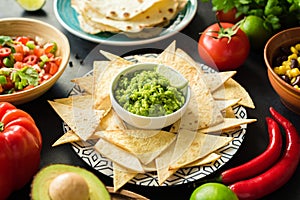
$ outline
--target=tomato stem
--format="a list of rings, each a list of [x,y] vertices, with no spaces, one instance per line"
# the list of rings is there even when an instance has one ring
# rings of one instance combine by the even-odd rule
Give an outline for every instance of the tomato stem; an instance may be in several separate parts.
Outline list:
[[[217,23],[220,28],[219,31],[209,31],[209,33],[216,33],[217,35],[217,37],[213,35],[209,35],[213,38],[216,39],[220,39],[225,37],[228,38],[228,42],[226,43],[230,43],[232,37],[237,34],[238,31],[241,25],[245,20],[245,18],[241,20],[235,24],[231,27],[227,28],[225,28],[222,26],[220,21],[218,20],[217,19]],[[202,34],[201,32],[200,34]]]

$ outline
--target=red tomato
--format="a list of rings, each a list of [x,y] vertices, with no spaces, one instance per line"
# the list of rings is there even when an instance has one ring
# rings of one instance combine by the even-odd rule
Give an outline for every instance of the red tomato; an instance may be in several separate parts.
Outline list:
[[[204,32],[201,35],[198,42],[198,51],[200,56],[204,62],[208,65],[221,71],[232,70],[237,68],[243,64],[247,58],[249,53],[250,48],[250,44],[247,35],[242,31],[238,28],[234,29],[233,30],[234,24],[224,22],[219,24],[216,23],[206,28]],[[221,29],[220,25],[223,27]],[[236,30],[236,32],[232,31]]]
[[[44,53],[45,55],[45,53],[44,49],[37,46],[36,46],[33,51],[34,55],[36,55],[38,57],[42,56]]]
[[[49,72],[50,75],[54,75],[58,70],[59,67],[53,62],[49,62],[51,63],[51,66]]]
[[[24,45],[26,45],[27,42],[30,41],[30,38],[29,38],[25,36],[20,36],[15,39],[17,40],[15,41],[20,42]]]
[[[14,45],[15,52],[18,53],[24,54],[24,52],[23,45],[19,44],[15,44],[17,45]]]
[[[42,78],[42,82],[50,79],[52,76],[51,74],[45,73]]]
[[[22,53],[19,53],[17,52],[13,54],[14,60],[17,62],[22,62],[24,57]]]
[[[243,17],[241,14],[238,18],[237,16],[236,18],[237,10],[236,8],[233,8],[231,9],[226,12],[225,12],[221,10],[216,12],[216,16],[219,21],[222,22],[227,22],[235,24],[236,23],[242,19]]]

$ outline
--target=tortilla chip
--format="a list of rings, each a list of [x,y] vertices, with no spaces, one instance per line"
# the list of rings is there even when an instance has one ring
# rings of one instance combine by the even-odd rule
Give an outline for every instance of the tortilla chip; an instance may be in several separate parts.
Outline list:
[[[94,134],[95,131],[98,126],[103,115],[103,111],[99,110],[94,110],[89,108],[85,109],[80,108],[55,102],[53,101],[48,101],[48,102],[56,112],[67,125],[83,140],[87,140],[90,136]]]
[[[170,146],[161,153],[155,160],[157,170],[157,174],[158,180],[159,185],[161,185],[172,175],[178,170],[176,169],[169,169],[169,164],[171,163],[171,159],[175,146],[175,142],[173,142]]]
[[[199,166],[207,164],[215,161],[221,158],[221,155],[220,155],[216,153],[211,153],[205,157],[195,161],[183,167],[185,168]]]
[[[100,137],[125,150],[131,153],[137,157],[145,165],[149,163],[154,159],[165,149],[176,139],[176,134],[165,131],[153,130],[113,130],[111,131],[102,131],[96,132]]]
[[[106,114],[111,108],[111,103],[109,95],[110,93],[110,89],[111,81],[118,72],[123,68],[128,66],[132,64],[132,63],[123,59],[116,59],[112,61],[107,65],[107,62],[103,63],[98,63],[98,68],[100,64],[104,66],[101,66],[106,69],[101,73],[99,77],[94,77],[94,81],[95,89],[93,94],[94,96],[94,108],[97,109],[101,110],[105,110]]]
[[[255,107],[255,106],[248,92],[237,82],[233,79],[231,78],[224,83],[224,87],[221,87],[216,90],[212,93],[214,98],[217,99],[237,99],[241,98],[241,101],[239,101],[239,105],[254,109]]]
[[[230,100],[224,99],[226,100],[216,100],[216,102],[220,110],[222,111],[228,108],[238,104],[238,102],[242,99],[228,99]]]
[[[114,192],[118,191],[121,187],[122,187],[128,182],[135,177],[138,173],[136,172],[132,172],[125,168],[114,162],[113,165],[113,178]]]
[[[220,148],[226,145],[234,139],[232,137],[220,136],[213,135],[200,133],[198,131],[192,143],[188,149],[180,158],[172,162],[170,166],[169,165],[170,169],[178,169],[198,160],[205,157],[206,156]]]
[[[143,173],[144,173],[144,170],[139,160],[132,154],[120,148],[115,145],[100,138],[96,144],[94,145],[95,150],[115,163],[116,163],[124,168],[130,172]]]
[[[235,112],[232,107],[228,107],[222,111],[222,113],[225,119],[226,118],[236,118]]]
[[[93,87],[90,86],[93,86],[93,77],[91,76],[82,76],[84,77],[75,78],[70,81],[78,85],[83,91],[83,93],[92,94],[93,92]]]
[[[212,92],[214,91],[223,85],[229,78],[233,77],[236,73],[236,71],[225,71],[227,72],[210,73],[204,73],[202,77],[210,91]]]
[[[198,75],[194,75],[194,80],[190,81],[191,93],[191,98],[188,106],[186,111],[182,117],[180,124],[180,128],[191,130],[195,130],[204,128],[212,126],[220,123],[224,120],[222,115],[219,109],[210,92],[207,88],[203,80],[199,76],[201,75],[197,74]]]
[[[70,130],[68,131],[62,136],[52,144],[52,148],[53,147],[64,144],[74,142],[80,141],[82,139],[77,135],[75,134],[73,130]]]
[[[163,52],[159,54],[157,58],[155,59],[158,61],[166,61],[164,62],[173,61],[175,58],[176,43],[175,39],[167,48],[165,48]]]
[[[202,129],[199,130],[200,132],[205,133],[210,133],[226,131],[231,130],[237,128],[241,128],[241,125],[244,125],[258,121],[255,119],[248,119],[230,118],[224,118],[224,122],[217,124],[217,125]]]
[[[100,123],[99,130],[122,130],[127,129],[126,126],[126,125],[122,119],[121,121],[121,119],[113,109],[111,109],[102,119]]]
[[[174,149],[172,154],[171,161],[174,162],[175,160],[179,160],[182,155],[189,149],[193,142],[196,136],[196,131],[189,131],[184,129],[180,129],[177,135],[177,139],[176,140]]]

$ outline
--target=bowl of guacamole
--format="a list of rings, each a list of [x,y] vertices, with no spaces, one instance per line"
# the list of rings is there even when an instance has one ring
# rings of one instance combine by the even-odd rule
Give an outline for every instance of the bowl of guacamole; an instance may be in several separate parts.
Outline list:
[[[137,128],[148,129],[160,129],[168,126],[174,123],[182,117],[188,105],[191,93],[188,82],[181,74],[171,67],[155,63],[139,63],[127,67],[115,76],[111,85],[110,97],[113,108],[120,117],[122,119],[128,124]]]

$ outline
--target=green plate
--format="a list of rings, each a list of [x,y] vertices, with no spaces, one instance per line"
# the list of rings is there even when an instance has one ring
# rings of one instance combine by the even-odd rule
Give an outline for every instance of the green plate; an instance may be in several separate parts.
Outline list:
[[[177,16],[170,24],[169,26],[165,27],[163,31],[157,36],[145,39],[140,39],[130,38],[122,34],[114,34],[106,32],[105,33],[91,34],[84,32],[80,27],[76,12],[71,6],[71,0],[54,0],[54,12],[57,19],[60,24],[71,33],[79,37],[93,42],[111,45],[125,46],[134,45],[146,44],[159,41],[169,37],[177,33],[186,27],[194,17],[197,10],[197,0],[189,0],[184,10],[181,11]]]

